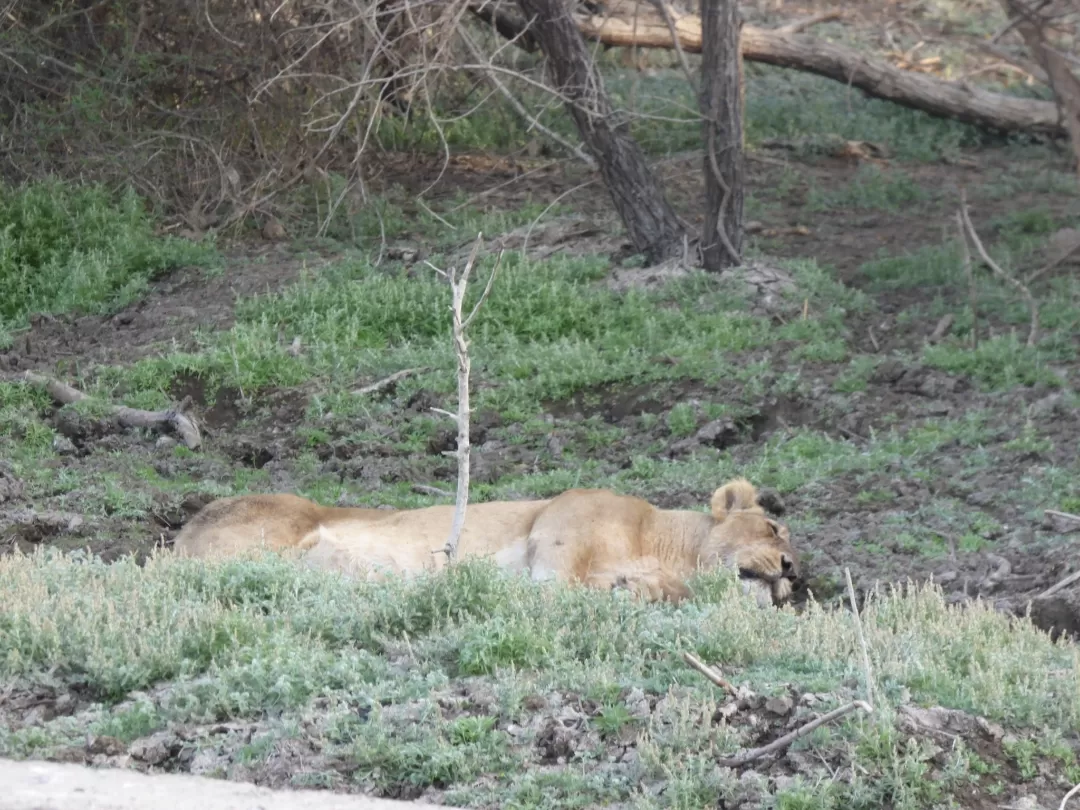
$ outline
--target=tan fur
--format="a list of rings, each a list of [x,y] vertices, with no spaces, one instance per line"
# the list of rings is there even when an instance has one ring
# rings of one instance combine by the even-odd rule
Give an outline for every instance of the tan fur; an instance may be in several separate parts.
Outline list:
[[[549,500],[481,503],[468,506],[458,558],[487,556],[504,570],[527,572],[534,581],[557,579],[602,588],[629,588],[645,599],[678,601],[690,595],[685,580],[695,569],[727,565],[750,578],[745,587],[767,588],[774,605],[788,601],[800,570],[787,527],[766,517],[752,485],[738,478],[717,489],[711,500],[712,515],[694,511],[658,509],[642,499],[602,490],[571,489]],[[454,510],[451,505],[397,511],[324,507],[293,495],[260,495],[224,499],[207,505],[179,534],[174,546],[181,555],[201,557],[236,554],[257,546],[300,554],[307,566],[373,578],[387,572],[410,574],[446,565],[442,549],[449,533]]]

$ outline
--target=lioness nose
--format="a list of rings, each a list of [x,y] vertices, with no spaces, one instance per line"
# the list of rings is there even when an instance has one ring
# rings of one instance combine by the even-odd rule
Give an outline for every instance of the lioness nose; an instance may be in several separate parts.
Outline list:
[[[794,573],[794,563],[791,557],[786,553],[781,555],[782,574],[786,576]]]

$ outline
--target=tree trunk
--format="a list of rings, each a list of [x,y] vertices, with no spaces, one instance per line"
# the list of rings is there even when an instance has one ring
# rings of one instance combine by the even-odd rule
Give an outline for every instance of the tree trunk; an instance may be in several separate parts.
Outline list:
[[[1060,106],[1066,129],[1069,133],[1077,163],[1077,172],[1080,173],[1080,79],[1073,71],[1065,56],[1053,48],[1046,40],[1046,27],[1052,23],[1051,19],[1021,0],[1000,0],[1010,19],[1016,20],[1015,25],[1032,55],[1045,72],[1050,86]]]
[[[736,0],[701,0],[703,53],[700,107],[703,120],[704,164],[706,203],[702,243],[703,263],[706,270],[716,272],[741,263],[743,236],[743,206],[744,197],[742,71],[740,53],[741,18]]]
[[[641,149],[629,134],[626,122],[617,119],[582,35],[562,0],[517,0],[525,16],[532,21],[531,29],[546,56],[547,68],[557,91],[562,94],[584,142],[596,159],[615,207],[636,249],[642,252],[651,264],[679,255],[683,248],[685,232],[654,175],[650,172]]]
[[[927,75],[901,70],[880,59],[873,59],[851,49],[827,41],[783,31],[744,25],[742,32],[741,49],[743,59],[814,73],[860,89],[871,96],[884,99],[940,117],[953,118],[982,127],[1002,131],[1023,131],[1063,136],[1068,134],[1054,102],[1029,99],[988,91],[964,82],[949,82]],[[581,5],[573,13],[574,20],[584,37],[611,46],[631,46],[672,49],[675,45],[665,17],[648,3],[635,0],[611,0],[604,4],[603,14],[595,14]],[[666,9],[675,29],[681,49],[689,53],[700,53],[702,48],[701,19],[695,14],[684,12],[668,5]]]

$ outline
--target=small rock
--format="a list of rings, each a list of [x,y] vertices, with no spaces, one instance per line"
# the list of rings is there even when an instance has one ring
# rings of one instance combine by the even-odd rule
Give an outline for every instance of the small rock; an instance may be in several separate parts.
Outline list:
[[[727,723],[739,712],[739,705],[735,702],[729,702],[717,708],[713,715],[712,720],[715,723]]]
[[[69,693],[65,693],[60,695],[54,703],[53,710],[56,716],[63,716],[72,714],[75,710],[77,706],[77,702],[73,696]]]
[[[87,752],[94,755],[117,756],[126,753],[126,747],[118,738],[102,735],[100,736],[89,736],[87,741],[86,748]]]
[[[766,700],[765,705],[765,710],[777,716],[788,716],[794,707],[794,702],[789,696],[782,696],[780,697],[773,697]]]
[[[737,443],[739,436],[738,429],[731,419],[718,419],[708,423],[698,430],[695,438],[701,444],[709,446],[722,450]]]
[[[59,434],[54,437],[52,444],[53,449],[57,454],[62,456],[71,455],[76,452],[76,448],[73,442],[65,436]]]
[[[166,733],[159,733],[146,738],[139,739],[132,743],[129,749],[129,753],[132,758],[150,765],[156,765],[170,758],[170,745],[173,741],[172,737]]]
[[[156,440],[155,445],[156,449],[163,451],[168,451],[173,449],[177,444],[176,440],[170,436],[162,435]]]

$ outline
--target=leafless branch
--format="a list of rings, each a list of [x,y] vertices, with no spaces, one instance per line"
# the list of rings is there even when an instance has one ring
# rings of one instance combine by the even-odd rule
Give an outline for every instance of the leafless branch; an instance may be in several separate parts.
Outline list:
[[[965,231],[975,248],[977,253],[984,264],[991,269],[994,274],[1015,288],[1024,298],[1028,306],[1030,315],[1030,326],[1026,345],[1033,348],[1037,342],[1039,327],[1039,311],[1038,304],[1028,288],[1024,283],[1007,273],[991,258],[976,231],[971,221],[964,193],[961,190],[961,203],[959,214]]]
[[[800,727],[794,731],[762,747],[749,750],[734,757],[720,759],[717,763],[723,767],[737,768],[783,750],[799,739],[809,734],[821,726],[836,720],[856,709],[860,709],[868,714],[874,713],[873,707],[866,702],[857,700],[836,709]]]
[[[457,426],[457,448],[458,476],[455,509],[451,530],[443,551],[451,564],[455,559],[464,524],[469,495],[470,473],[470,398],[469,381],[471,365],[466,336],[466,330],[489,295],[504,255],[500,252],[484,290],[468,316],[463,318],[464,301],[468,283],[482,243],[482,235],[479,232],[463,271],[459,274],[455,268],[440,272],[448,281],[452,295],[452,334],[457,361],[458,407],[455,419]]]
[[[719,687],[734,697],[737,693],[736,688],[727,680],[722,675],[718,669],[705,663],[689,652],[684,652],[682,657],[687,664],[700,673],[715,685]]]
[[[403,369],[375,382],[352,391],[352,394],[359,396],[378,392],[395,384],[401,380],[410,376],[423,373],[430,370],[428,367],[411,368]]]
[[[160,411],[149,411],[122,406],[112,405],[109,410],[116,421],[121,427],[155,429],[170,428],[179,435],[189,449],[197,449],[201,444],[201,437],[199,429],[191,419],[183,414],[179,408]],[[19,380],[43,388],[58,404],[67,405],[90,399],[86,394],[65,383],[28,370],[20,375],[8,375],[10,379]]]

